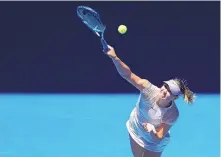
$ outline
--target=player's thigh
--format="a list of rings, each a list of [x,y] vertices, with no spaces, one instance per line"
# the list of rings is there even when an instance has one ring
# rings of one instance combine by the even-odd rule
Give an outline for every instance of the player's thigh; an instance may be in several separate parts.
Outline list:
[[[163,153],[159,152],[152,152],[145,149],[138,144],[132,139],[130,135],[129,134],[131,149],[134,156],[135,157],[161,157],[161,154]]]

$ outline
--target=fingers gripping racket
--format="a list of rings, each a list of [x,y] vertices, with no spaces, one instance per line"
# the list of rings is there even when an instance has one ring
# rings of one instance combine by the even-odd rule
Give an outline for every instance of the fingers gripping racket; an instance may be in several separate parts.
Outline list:
[[[103,51],[105,52],[109,51],[109,50],[108,46],[105,40],[104,39],[104,32],[106,28],[103,24],[98,13],[94,10],[93,9],[86,6],[78,6],[77,9],[77,14],[82,21],[84,23],[97,35],[100,37],[101,43],[103,47]]]

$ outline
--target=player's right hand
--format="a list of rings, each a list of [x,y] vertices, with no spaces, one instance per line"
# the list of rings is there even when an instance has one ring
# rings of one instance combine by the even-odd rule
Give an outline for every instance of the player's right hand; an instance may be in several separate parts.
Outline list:
[[[108,44],[108,48],[111,49],[105,53],[111,58],[114,58],[118,56],[116,54],[114,48],[109,45]]]

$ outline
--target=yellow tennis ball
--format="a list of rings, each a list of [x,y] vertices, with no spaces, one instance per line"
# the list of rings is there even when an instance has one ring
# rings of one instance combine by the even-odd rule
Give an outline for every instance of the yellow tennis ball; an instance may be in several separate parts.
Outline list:
[[[121,34],[125,34],[127,31],[127,27],[124,25],[120,25],[118,28],[118,32]]]

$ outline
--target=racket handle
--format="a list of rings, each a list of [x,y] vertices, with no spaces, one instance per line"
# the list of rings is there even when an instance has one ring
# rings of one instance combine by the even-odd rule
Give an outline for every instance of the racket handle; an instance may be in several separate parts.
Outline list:
[[[111,49],[109,49],[107,44],[105,40],[102,38],[101,37],[101,41],[103,48],[103,50],[105,53],[109,51]]]

